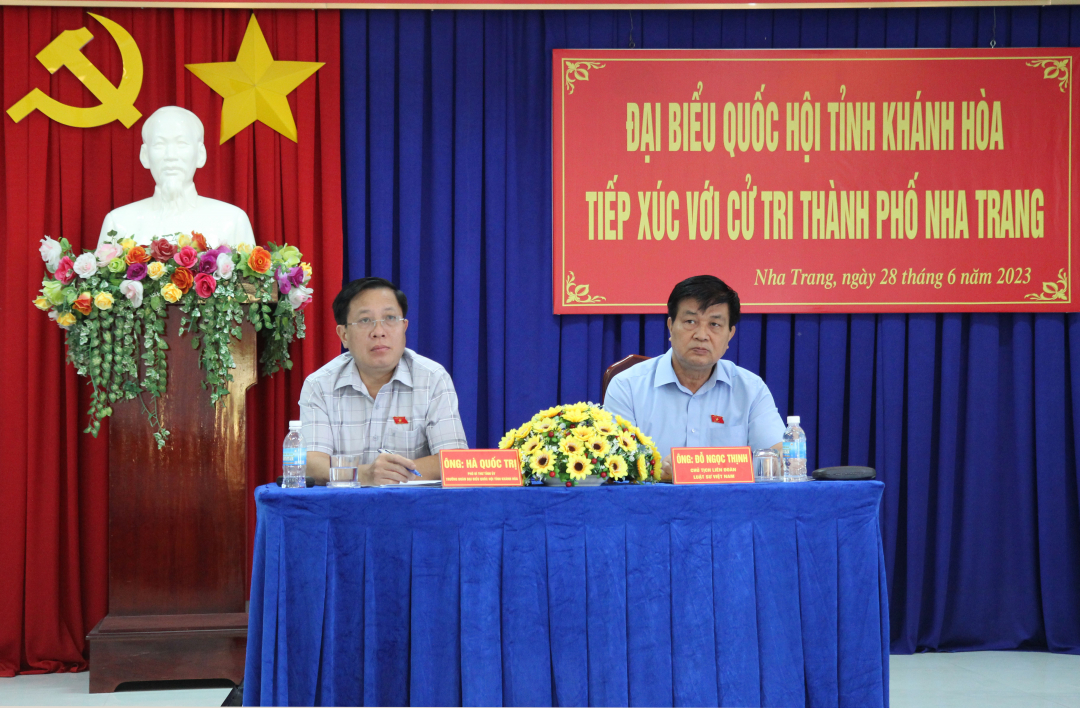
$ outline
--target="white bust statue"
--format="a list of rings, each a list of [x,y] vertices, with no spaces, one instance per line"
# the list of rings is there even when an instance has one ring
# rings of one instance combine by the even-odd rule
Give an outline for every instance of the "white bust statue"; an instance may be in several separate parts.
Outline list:
[[[156,184],[154,196],[114,209],[105,217],[98,243],[133,238],[138,245],[147,245],[157,237],[196,231],[203,234],[210,249],[222,244],[235,247],[241,243],[255,244],[253,231],[246,213],[234,205],[198,195],[193,182],[195,171],[206,164],[203,123],[193,112],[176,106],[166,106],[155,111],[142,125],[141,165],[150,170]],[[116,231],[114,238],[107,235],[110,231]]]

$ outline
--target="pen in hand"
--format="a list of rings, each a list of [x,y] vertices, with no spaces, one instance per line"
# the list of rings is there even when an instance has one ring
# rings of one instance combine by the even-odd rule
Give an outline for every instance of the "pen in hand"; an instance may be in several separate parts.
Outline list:
[[[406,467],[413,475],[419,477],[423,476],[415,469]],[[381,454],[396,454],[388,450],[379,448],[378,451]]]

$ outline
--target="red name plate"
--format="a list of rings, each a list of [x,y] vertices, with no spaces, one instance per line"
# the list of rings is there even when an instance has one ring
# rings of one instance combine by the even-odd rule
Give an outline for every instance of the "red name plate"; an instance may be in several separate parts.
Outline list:
[[[748,482],[754,482],[752,459],[750,447],[715,447],[713,448],[671,448],[673,480],[675,484],[714,484]]]
[[[522,477],[519,454],[516,450],[480,449],[474,450],[443,450],[439,452],[442,475],[442,487],[501,487],[522,485]]]

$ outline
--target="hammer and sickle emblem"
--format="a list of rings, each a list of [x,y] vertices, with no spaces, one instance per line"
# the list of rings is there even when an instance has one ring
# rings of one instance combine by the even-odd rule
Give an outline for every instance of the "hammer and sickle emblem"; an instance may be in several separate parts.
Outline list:
[[[100,105],[87,108],[71,106],[57,101],[36,88],[8,109],[7,114],[17,123],[34,110],[39,110],[54,121],[74,127],[87,128],[104,125],[117,119],[128,129],[142,116],[133,104],[141,89],[143,77],[143,62],[137,44],[125,29],[109,19],[92,13],[88,13],[104,26],[118,46],[123,62],[123,73],[119,86],[114,86],[80,51],[94,37],[88,29],[65,30],[35,56],[52,74],[65,65],[90,91],[100,101]]]

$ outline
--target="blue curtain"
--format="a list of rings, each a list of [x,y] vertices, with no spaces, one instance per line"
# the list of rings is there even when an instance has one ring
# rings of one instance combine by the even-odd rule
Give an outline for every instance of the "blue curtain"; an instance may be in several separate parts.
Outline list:
[[[445,365],[454,377],[468,439],[473,446],[494,446],[505,430],[556,402],[598,401],[604,367],[630,353],[661,354],[668,346],[663,316],[553,316],[551,280],[551,49],[560,48],[653,48],[853,48],[1071,46],[1080,41],[1080,7],[768,11],[425,12],[355,11],[342,14],[344,163],[348,278],[381,275],[399,283],[410,299],[409,346]],[[1080,319],[1075,315],[982,314],[744,315],[728,357],[765,378],[782,414],[799,414],[808,433],[810,465],[870,464],[886,486],[881,514],[890,594],[893,651],[1036,648],[1080,653],[1080,514],[1075,437],[1080,399]]]

